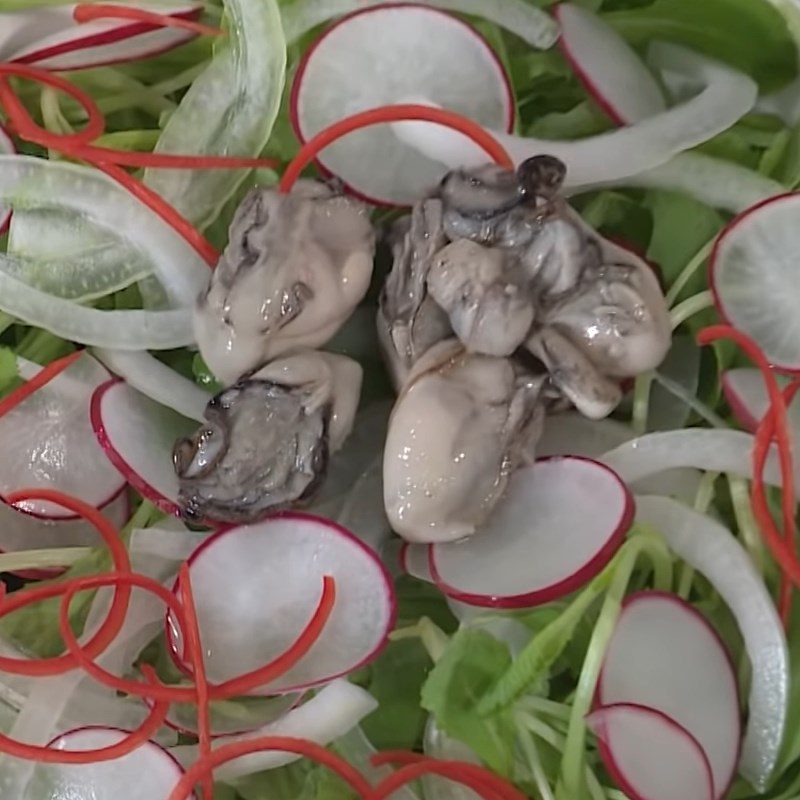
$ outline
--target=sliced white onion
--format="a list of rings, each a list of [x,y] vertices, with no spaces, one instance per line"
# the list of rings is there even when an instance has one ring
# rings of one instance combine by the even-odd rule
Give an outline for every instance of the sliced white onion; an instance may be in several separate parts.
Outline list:
[[[682,71],[705,87],[689,100],[638,123],[577,141],[539,140],[492,132],[517,164],[532,156],[545,153],[561,159],[567,166],[565,188],[577,186],[585,188],[621,179],[660,166],[679,153],[704,142],[727,129],[751,109],[757,95],[757,85],[748,77],[726,66],[678,46],[659,43],[651,46],[654,61],[659,65]],[[392,126],[399,137],[428,156],[452,168],[486,163],[486,154],[464,135],[441,126],[424,122],[399,122]],[[434,105],[421,95],[418,102]]]
[[[173,306],[191,307],[207,283],[209,275],[208,267],[195,250],[155,213],[112,179],[96,169],[33,157],[9,155],[0,157],[0,202],[13,206],[17,203],[26,208],[66,210],[82,216],[89,222],[113,236],[120,236],[152,262],[154,273],[166,290]],[[119,349],[150,349],[148,345],[138,343],[134,335],[131,342]],[[147,333],[150,326],[140,323],[142,336]],[[138,313],[131,312],[93,312],[121,315]],[[0,294],[5,299],[8,286]]]
[[[787,719],[790,682],[790,670],[788,649],[783,629],[772,600],[751,561],[730,531],[710,517],[698,513],[668,498],[637,496],[637,520],[655,526],[673,551],[707,578],[731,610],[738,624],[752,668],[749,701],[749,717],[741,755],[740,772],[757,790],[764,791],[777,762]]]
[[[228,29],[227,41],[206,69],[192,84],[163,130],[155,149],[155,153],[165,153],[254,157],[259,156],[269,138],[280,107],[286,68],[286,47],[277,0],[227,0],[225,7]],[[245,170],[182,170],[146,169],[143,181],[188,219],[201,228],[213,221],[221,209],[247,175]]]
[[[601,460],[613,469],[628,483],[640,481],[669,469],[688,467],[709,472],[728,472],[751,480],[753,473],[752,465],[753,435],[739,431],[692,428],[680,430],[647,434],[617,447],[603,455]],[[776,448],[772,447],[765,466],[764,479],[770,485],[781,486],[781,480]],[[800,480],[800,467],[795,466],[795,481]]]
[[[570,190],[572,194],[603,187],[626,186],[683,192],[710,206],[734,213],[739,213],[757,203],[785,192],[785,188],[779,183],[743,166],[697,152],[686,152],[675,156],[664,164],[637,174],[583,187],[574,185]]]
[[[193,382],[185,378],[145,351],[126,351],[97,348],[95,352],[96,357],[111,371],[146,396],[188,418],[203,422],[205,408],[212,397],[209,393]]]
[[[541,9],[519,0],[416,0],[416,4],[434,7],[452,12],[482,17],[515,34],[536,49],[548,49],[554,44],[558,36],[558,27],[553,18]],[[283,23],[287,40],[290,44],[320,24],[363,8],[387,5],[394,0],[299,0],[283,8]]]
[[[322,745],[326,745],[348,732],[379,705],[369,693],[341,678],[326,686],[313,698],[274,723],[249,733],[215,740],[212,744],[212,749],[235,742],[247,741],[264,736],[285,736],[305,739]],[[298,755],[271,751],[239,757],[215,770],[217,780],[229,781],[257,772],[279,767],[300,759]],[[198,749],[196,745],[185,745],[172,748],[170,752],[181,763],[188,766],[198,758]]]
[[[435,717],[430,715],[425,728],[423,743],[424,755],[441,760],[458,761],[481,766],[481,761],[470,747],[444,733],[436,723]],[[422,782],[426,800],[478,800],[482,796],[470,789],[440,776],[430,775],[424,777]]]
[[[7,251],[15,260],[3,262],[3,269],[12,270],[11,276],[37,289],[60,298],[82,303],[121,290],[153,273],[153,265],[140,250],[87,220],[84,215],[61,209],[44,208],[34,209],[17,208],[10,226]]]
[[[0,124],[0,155],[7,154],[13,154],[16,152],[14,144],[12,140],[3,127]],[[5,207],[0,204],[0,235],[6,232],[8,228],[11,215],[10,211]]]
[[[93,434],[89,412],[89,404],[94,390],[108,380],[108,374],[104,367],[86,353],[55,378],[0,417],[0,440],[5,455],[0,463],[0,497],[25,488],[53,488],[77,497],[97,508],[106,505],[122,491],[125,480],[108,469],[109,463]],[[21,510],[40,517],[57,519],[74,518],[74,514],[53,503],[39,500],[25,500],[16,506]],[[20,376],[28,381],[39,373],[43,367],[20,358],[18,364]]]
[[[780,118],[790,127],[795,126],[800,119],[800,76],[785,87],[768,95],[760,97],[755,107],[757,111],[767,114],[772,114]]]

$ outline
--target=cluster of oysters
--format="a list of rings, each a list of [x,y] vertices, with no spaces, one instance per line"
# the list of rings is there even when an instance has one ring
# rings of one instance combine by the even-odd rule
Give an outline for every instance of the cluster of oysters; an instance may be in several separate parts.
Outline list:
[[[492,165],[452,172],[389,231],[394,263],[380,294],[377,324],[381,350],[398,395],[389,423],[383,466],[385,512],[393,529],[410,542],[452,541],[471,535],[493,510],[513,470],[533,459],[546,414],[571,406],[592,419],[607,416],[622,399],[622,381],[659,365],[670,345],[669,321],[659,284],[648,265],[631,252],[606,240],[589,227],[559,194],[565,171],[560,160],[538,155],[512,171]],[[190,439],[176,443],[175,465],[181,484],[180,502],[188,519],[218,522],[252,521],[272,511],[311,499],[324,478],[328,460],[353,429],[363,375],[355,360],[318,350],[333,337],[365,297],[372,275],[376,237],[366,207],[330,183],[303,181],[287,196],[268,189],[253,190],[240,207],[230,229],[230,243],[195,311],[197,341],[207,365],[227,387],[209,403],[205,425]]]

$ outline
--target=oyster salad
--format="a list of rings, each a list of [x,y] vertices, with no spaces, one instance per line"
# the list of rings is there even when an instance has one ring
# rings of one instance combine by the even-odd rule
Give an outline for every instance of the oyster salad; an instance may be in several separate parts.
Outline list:
[[[800,552],[796,541],[800,362],[800,12],[792,0],[419,0],[247,0],[92,2],[0,0],[0,484],[0,799],[27,800],[800,800]]]

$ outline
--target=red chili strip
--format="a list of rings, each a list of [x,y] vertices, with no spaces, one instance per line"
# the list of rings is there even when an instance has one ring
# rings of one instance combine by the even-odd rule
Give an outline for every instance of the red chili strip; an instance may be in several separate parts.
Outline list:
[[[192,592],[189,566],[185,561],[181,567],[179,578],[179,594],[185,613],[186,621],[184,630],[188,653],[196,688],[199,750],[201,759],[207,759],[211,752],[211,734],[209,696],[209,686],[205,668],[204,655],[195,604]],[[202,778],[204,800],[214,800],[213,776],[210,772]]]
[[[167,800],[187,800],[194,786],[206,775],[211,775],[214,769],[237,758],[259,752],[275,751],[296,754],[326,766],[348,784],[360,798],[372,798],[372,788],[361,773],[340,756],[311,741],[292,737],[272,736],[265,736],[254,739],[224,745],[212,751],[207,758],[201,758],[190,767],[176,785]]]
[[[169,707],[168,703],[156,703],[144,721],[136,730],[129,733],[117,743],[103,748],[77,751],[55,749],[48,746],[38,746],[18,741],[0,733],[0,752],[13,757],[44,763],[82,765],[119,759],[129,754],[153,738],[164,723]],[[155,685],[157,679],[152,668],[146,666],[143,671]]]
[[[36,392],[42,388],[72,365],[81,356],[83,351],[79,350],[71,354],[52,362],[24,384],[12,392],[0,401],[0,418]]]
[[[484,128],[470,119],[448,110],[415,104],[399,104],[381,107],[358,113],[336,122],[316,135],[304,145],[287,168],[280,183],[280,190],[285,193],[290,191],[303,171],[317,156],[325,148],[342,137],[358,130],[376,125],[394,122],[419,120],[440,124],[464,134],[483,149],[491,159],[500,165],[510,169],[514,169],[514,163],[505,148]]]
[[[243,675],[220,684],[209,686],[209,700],[223,700],[243,695],[278,678],[296,664],[311,648],[317,640],[329,618],[335,601],[335,583],[333,578],[326,576],[323,580],[323,591],[318,605],[310,621],[294,643],[282,654],[266,665]],[[100,683],[114,689],[134,696],[173,703],[193,703],[198,699],[195,687],[166,685],[152,686],[113,675],[93,661],[94,656],[87,652],[88,648],[80,645],[71,631],[64,629],[63,634],[68,651],[80,667]],[[173,612],[179,614],[178,623],[184,631],[187,623],[182,615],[185,611],[173,594],[168,601],[160,592],[159,595]],[[93,580],[103,580],[105,576],[96,576]]]
[[[115,569],[119,573],[130,573],[131,567],[128,553],[116,527],[97,509],[78,499],[52,489],[31,489],[10,493],[5,499],[10,505],[27,500],[43,500],[54,503],[73,512],[89,522],[102,537],[111,554]],[[130,597],[130,587],[116,588],[108,615],[90,641],[81,647],[90,659],[99,656],[115,638],[124,624]],[[79,666],[79,662],[72,654],[68,653],[56,657],[41,659],[24,659],[0,656],[0,671],[33,677],[60,675]],[[0,619],[14,611],[40,601],[61,596],[69,590],[71,582],[63,582],[21,590],[3,597],[0,606]]]
[[[760,348],[750,337],[727,325],[717,325],[704,329],[697,338],[701,346],[723,338],[732,340],[758,368],[765,382],[770,401],[770,408],[758,428],[753,453],[753,475],[751,499],[754,516],[770,551],[787,579],[796,586],[800,586],[800,563],[794,546],[795,532],[795,497],[792,446],[788,423],[786,402],[771,366]],[[763,475],[773,436],[777,442],[782,481],[782,508],[784,531],[782,536],[773,519],[767,501]],[[783,590],[781,596],[785,598]]]
[[[222,30],[203,24],[191,19],[151,12],[141,8],[102,3],[90,4],[79,3],[75,8],[73,14],[75,21],[81,24],[100,19],[121,19],[147,23],[157,27],[169,27],[183,29],[201,35],[216,36],[225,34]]]

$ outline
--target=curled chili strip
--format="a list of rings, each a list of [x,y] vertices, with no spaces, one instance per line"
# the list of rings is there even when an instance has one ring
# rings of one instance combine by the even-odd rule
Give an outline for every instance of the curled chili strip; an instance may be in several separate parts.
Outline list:
[[[101,536],[110,552],[115,569],[119,573],[127,574],[132,572],[128,553],[116,527],[97,509],[78,499],[52,489],[31,489],[8,494],[5,499],[10,505],[27,500],[42,500],[54,503],[75,513],[90,523]],[[125,585],[115,589],[109,612],[97,631],[82,648],[89,658],[96,658],[109,646],[121,629],[127,613],[131,589]],[[69,653],[51,658],[29,659],[0,656],[0,671],[27,676],[52,676],[62,674],[79,666],[77,659]],[[3,597],[0,606],[0,618],[38,601],[62,596],[69,591],[71,581],[25,589]]]
[[[5,397],[0,402],[0,417],[6,414],[71,366],[82,354],[82,350],[77,351],[53,362],[46,366],[32,378]]]

